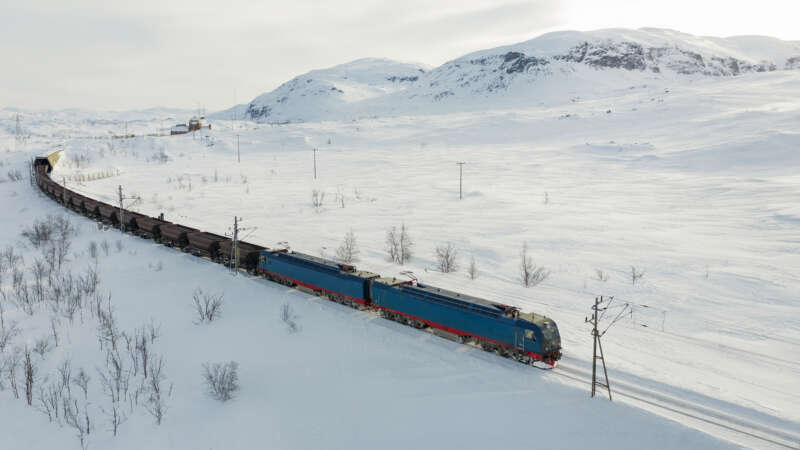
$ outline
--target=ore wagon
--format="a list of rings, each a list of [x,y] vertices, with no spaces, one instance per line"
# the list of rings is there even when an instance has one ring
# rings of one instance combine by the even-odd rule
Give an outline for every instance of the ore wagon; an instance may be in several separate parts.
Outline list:
[[[164,223],[159,226],[161,242],[171,246],[183,249],[189,245],[188,237],[187,234],[191,232],[196,232],[196,229],[172,223]]]

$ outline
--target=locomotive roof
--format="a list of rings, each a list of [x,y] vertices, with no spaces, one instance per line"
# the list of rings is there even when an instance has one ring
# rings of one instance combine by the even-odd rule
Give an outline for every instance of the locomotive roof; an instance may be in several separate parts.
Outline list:
[[[347,272],[365,278],[371,278],[378,275],[367,271],[357,271],[355,266],[340,263],[336,261],[298,252],[291,252],[286,254],[292,257],[318,265],[324,266],[330,269]],[[283,253],[282,251],[277,253]]]
[[[418,290],[438,295],[456,299],[465,302],[470,303],[501,312],[505,312],[516,308],[507,305],[494,302],[481,298],[436,287],[420,284],[415,285],[417,286],[406,286],[405,289],[414,290]]]

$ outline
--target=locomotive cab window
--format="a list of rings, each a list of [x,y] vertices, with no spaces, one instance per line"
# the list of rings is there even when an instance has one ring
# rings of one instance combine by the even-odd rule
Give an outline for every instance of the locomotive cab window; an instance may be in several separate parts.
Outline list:
[[[533,330],[525,330],[525,338],[534,341],[536,340]]]

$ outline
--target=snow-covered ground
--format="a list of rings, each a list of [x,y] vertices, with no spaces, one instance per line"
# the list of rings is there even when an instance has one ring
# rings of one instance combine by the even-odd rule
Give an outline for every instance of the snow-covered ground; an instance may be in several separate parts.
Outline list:
[[[358,267],[393,277],[409,269],[424,282],[515,305],[554,318],[561,332],[564,355],[560,368],[543,372],[248,276],[233,277],[219,266],[113,231],[98,232],[92,223],[71,214],[82,230],[74,246],[71,268],[86,270],[88,242],[108,240],[113,248],[100,258],[101,291],[111,291],[122,328],[128,330],[154,319],[163,329],[155,348],[165,359],[167,382],[174,385],[165,422],[158,428],[142,408],[136,408],[115,439],[106,429],[98,383],[90,401],[96,424],[92,448],[218,448],[529,447],[668,448],[800,448],[800,397],[795,386],[800,376],[800,192],[799,71],[779,71],[722,78],[657,76],[581,69],[568,80],[544,80],[560,91],[477,112],[471,107],[355,120],[276,125],[216,120],[210,130],[182,136],[123,139],[83,139],[64,136],[107,136],[125,120],[98,115],[109,122],[87,122],[84,111],[73,124],[50,124],[53,112],[28,112],[24,122],[31,136],[18,152],[0,153],[4,167],[20,168],[24,158],[56,148],[66,149],[52,177],[90,196],[113,203],[118,186],[142,199],[132,209],[221,234],[229,230],[235,215],[244,218],[246,240],[270,247],[285,241],[298,250],[331,258],[346,232],[353,229],[361,252]],[[7,390],[0,392],[2,433],[11,448],[49,448],[63,441],[78,445],[70,430],[53,425]],[[624,314],[602,339],[612,386],[621,389],[614,402],[587,399],[592,340],[585,319],[596,296],[615,296],[603,323],[608,325],[624,307]],[[61,210],[22,182],[1,184],[3,246],[20,240],[19,231],[34,218]],[[105,364],[92,318],[83,324],[61,321],[63,343],[39,361],[43,375],[68,356],[93,375]],[[239,361],[242,390],[233,403],[221,404],[206,397],[199,372],[204,361]],[[224,317],[209,326],[192,324],[191,293],[197,287],[226,294]],[[387,229],[404,223],[410,230],[416,256],[403,268],[387,261],[384,242]],[[48,334],[49,316],[44,308],[31,317],[9,305],[5,314],[23,327],[17,346]],[[518,268],[523,242],[536,263],[551,271],[548,279],[532,289],[520,286]],[[444,274],[435,269],[435,247],[453,242],[460,251],[460,271]],[[3,110],[0,151],[14,149],[12,111]],[[278,317],[284,302],[293,306],[302,330],[290,334]],[[161,128],[162,112],[140,122],[141,130]],[[465,271],[473,255],[481,273],[471,281]],[[464,164],[464,199],[459,201],[458,161]],[[315,208],[310,200],[314,189],[325,192],[323,207]],[[633,285],[631,266],[645,275]],[[724,426],[776,440],[771,443]],[[27,249],[25,263],[32,264],[36,251]],[[315,147],[318,177],[312,177]]]

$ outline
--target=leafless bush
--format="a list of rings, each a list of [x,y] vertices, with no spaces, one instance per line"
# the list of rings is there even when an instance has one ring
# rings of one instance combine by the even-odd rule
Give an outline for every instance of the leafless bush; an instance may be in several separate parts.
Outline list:
[[[315,190],[312,190],[312,204],[314,208],[318,210],[323,206],[325,194],[324,191],[321,191],[317,189],[313,189]]]
[[[93,241],[91,241],[89,245],[89,253],[90,257],[96,261],[97,260],[99,251],[98,250],[98,246],[97,242]]]
[[[29,289],[27,284],[23,283],[15,284],[14,291],[14,300],[25,313],[29,315],[34,315],[34,305],[35,307],[34,297],[31,293]],[[18,278],[22,281],[24,281],[23,277]]]
[[[107,351],[107,366],[105,370],[98,370],[104,394],[109,398],[109,404],[105,407],[100,407],[106,416],[115,437],[120,425],[126,421],[127,417],[122,407],[122,400],[127,397],[128,391],[130,384],[130,371],[126,369],[123,360],[115,349],[109,348]]]
[[[107,256],[109,255],[110,245],[108,241],[104,239],[100,245],[106,257]]]
[[[0,259],[5,261],[4,267],[8,270],[12,271],[24,263],[24,259],[22,255],[15,252],[14,247],[9,245],[3,251],[0,255]]]
[[[22,236],[28,240],[34,248],[39,248],[52,240],[53,230],[50,225],[50,224],[45,221],[40,221],[36,220],[30,227],[23,229]]]
[[[226,363],[207,363],[203,365],[203,377],[209,392],[213,398],[223,402],[232,399],[235,392],[239,390],[238,377],[238,364],[233,361]]]
[[[37,220],[29,227],[24,228],[22,232],[22,236],[29,241],[34,248],[40,248],[48,244],[59,241],[69,241],[76,233],[76,229],[66,216],[62,216],[48,215],[45,219]]]
[[[11,351],[10,351],[4,359],[2,364],[3,370],[2,374],[8,382],[13,394],[17,399],[20,396],[17,382],[18,381],[17,372],[22,361],[22,350],[19,348],[15,348]]]
[[[39,385],[38,390],[38,394],[36,397],[37,402],[35,407],[44,414],[48,416],[48,419],[51,423],[54,420],[59,420],[59,412],[62,402],[62,390],[57,382],[51,382],[46,385]]]
[[[292,309],[290,303],[284,303],[281,308],[281,319],[286,325],[290,333],[294,333],[299,331],[299,326],[296,322],[297,318]]]
[[[639,270],[635,267],[631,265],[631,275],[632,285],[635,285],[637,281],[641,279],[644,275],[644,270]]]
[[[97,287],[99,283],[99,276],[96,267],[88,266],[85,274],[78,277],[77,283],[80,290],[86,296],[94,295],[97,291]]]
[[[59,321],[57,317],[51,317],[50,323],[51,327],[51,335],[53,338],[53,342],[55,347],[58,347],[59,343],[59,337],[58,330],[57,326],[58,326],[60,321]]]
[[[520,267],[520,276],[523,286],[528,287],[536,286],[548,278],[550,274],[550,272],[542,266],[535,265],[532,258],[528,254],[528,250],[527,243],[524,243],[521,254]]]
[[[336,250],[336,254],[339,259],[345,263],[350,264],[357,261],[358,259],[359,250],[357,244],[356,237],[353,230],[351,228],[346,234],[341,244]]]
[[[458,268],[458,264],[457,260],[458,256],[458,250],[453,243],[448,243],[445,245],[441,245],[436,247],[436,259],[440,270],[444,273],[448,273],[456,271]]]
[[[473,254],[470,261],[470,265],[468,269],[468,273],[469,277],[473,280],[477,278],[479,273],[474,255]]]
[[[44,358],[45,354],[52,350],[52,344],[48,336],[44,336],[44,337],[37,339],[34,344],[33,349],[34,352],[40,355],[40,358]]]
[[[408,261],[412,256],[413,242],[404,223],[403,222],[399,231],[394,225],[387,233],[386,240],[387,251],[389,254],[391,260],[401,265]]]
[[[118,350],[118,343],[121,337],[113,307],[111,304],[111,295],[105,298],[98,295],[96,298],[96,304],[95,311],[98,321],[98,339],[101,349],[104,348],[114,351]],[[103,305],[103,300],[105,300],[106,305]]]
[[[6,324],[4,319],[0,324],[0,353],[4,353],[6,349],[11,343],[15,337],[19,335],[21,332],[16,321],[12,321],[8,324]]]
[[[167,409],[165,400],[171,393],[163,391],[163,383],[165,379],[163,372],[163,358],[160,357],[155,359],[152,365],[151,375],[149,378],[149,395],[145,406],[147,410],[156,420],[157,425],[161,424]]]
[[[16,169],[12,170],[8,170],[7,175],[10,181],[15,182],[22,180],[22,174],[20,170]]]
[[[170,158],[166,153],[164,148],[159,148],[156,152],[151,155],[147,160],[157,163],[164,164],[169,162]]]
[[[91,379],[91,377],[85,372],[83,368],[79,368],[78,372],[72,379],[72,383],[79,387],[84,393],[85,399],[88,399],[88,385]]]
[[[217,294],[205,293],[201,288],[197,288],[193,294],[193,303],[197,318],[195,324],[209,323],[220,317],[222,312],[222,308],[224,301],[224,293]]]
[[[37,259],[31,267],[30,269],[34,278],[33,301],[38,304],[43,302],[45,298],[45,280],[48,276],[48,267],[45,262]]]
[[[596,275],[598,280],[602,282],[604,282],[608,281],[609,277],[608,273],[606,273],[602,270],[598,269],[595,269]]]
[[[34,389],[34,384],[37,377],[38,370],[32,360],[30,349],[26,346],[23,352],[23,373],[25,381],[25,387],[26,401],[28,406],[32,406]]]
[[[62,408],[64,412],[64,420],[67,425],[75,430],[80,442],[82,449],[86,450],[88,446],[88,437],[91,430],[91,422],[88,410],[88,405],[85,406],[81,412],[77,400],[64,398]]]
[[[67,390],[67,396],[71,397],[71,392],[72,370],[71,361],[68,359],[64,359],[57,367],[58,378],[57,379],[60,384],[60,388],[62,391]]]

